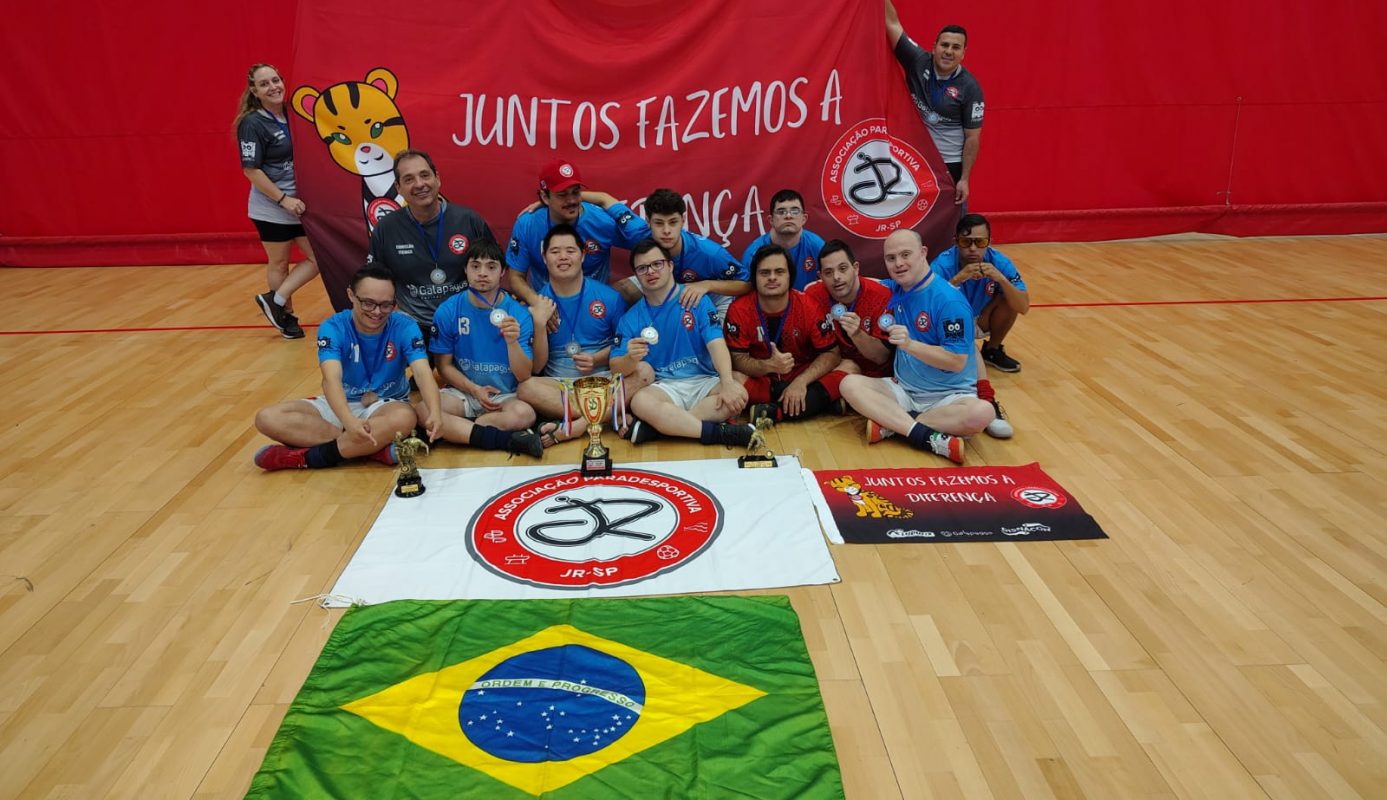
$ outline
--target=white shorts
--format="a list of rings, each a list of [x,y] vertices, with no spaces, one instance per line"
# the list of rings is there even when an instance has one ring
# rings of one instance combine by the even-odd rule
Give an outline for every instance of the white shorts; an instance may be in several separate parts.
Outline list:
[[[468,419],[474,419],[490,411],[484,408],[476,398],[454,387],[449,386],[441,389],[441,394],[452,396],[462,401],[464,405],[464,412],[462,416]],[[516,392],[495,395],[491,398],[493,402],[499,405],[512,398],[518,397]]]
[[[876,378],[889,387],[898,404],[914,415],[920,414],[936,408],[949,405],[964,399],[977,399],[976,392],[939,393],[919,393],[909,391],[894,378]]]
[[[711,394],[719,386],[720,378],[716,375],[681,379],[659,380],[648,387],[661,390],[673,400],[675,404],[687,411],[692,409],[697,403]]]
[[[368,406],[354,401],[348,401],[348,405],[353,417],[364,420],[369,418],[384,406],[393,402],[403,402],[407,404],[407,401],[384,399],[378,399]],[[316,396],[302,400],[313,406],[323,419],[340,429],[344,429],[344,425],[333,411],[326,398],[322,396]]]
[[[583,377],[611,377],[611,372],[608,368],[596,369],[587,373],[582,373],[575,367],[559,367],[551,361],[546,366],[544,370],[538,377],[544,377],[556,379],[572,380]]]

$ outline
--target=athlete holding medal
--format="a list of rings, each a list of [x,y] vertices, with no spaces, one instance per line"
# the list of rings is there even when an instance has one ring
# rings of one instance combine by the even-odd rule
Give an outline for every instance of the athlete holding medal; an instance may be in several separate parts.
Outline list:
[[[518,383],[531,377],[533,331],[546,325],[553,306],[540,303],[527,309],[501,290],[506,271],[503,248],[490,238],[471,244],[466,253],[467,290],[444,301],[435,315],[430,349],[443,382],[439,436],[449,441],[486,449],[542,456],[543,449],[539,435],[528,429],[535,419],[534,409],[516,396]],[[430,416],[427,408],[416,407],[422,425],[429,426]]]
[[[804,293],[818,305],[829,307],[828,317],[833,326],[842,360],[835,370],[821,378],[821,382],[832,391],[837,391],[842,380],[847,374],[861,374],[871,377],[888,377],[891,373],[892,351],[887,342],[888,336],[877,324],[889,301],[891,292],[875,279],[861,276],[859,263],[850,247],[839,238],[826,243],[818,255],[820,280],[807,286]]]
[[[620,321],[628,305],[615,288],[583,275],[584,252],[578,230],[565,222],[550,228],[543,241],[543,250],[549,281],[538,293],[537,303],[553,306],[555,324],[549,324],[547,332],[537,323],[534,348],[534,367],[539,374],[520,384],[518,392],[520,398],[531,405],[544,422],[537,428],[545,447],[585,434],[588,423],[566,391],[563,382],[586,376],[605,376],[610,374],[608,360]],[[653,373],[646,364],[624,382],[626,397],[653,381]],[[570,407],[565,415],[565,401]]]
[[[399,309],[417,321],[427,336],[436,311],[446,299],[464,291],[467,285],[464,255],[470,244],[483,239],[494,240],[494,235],[482,217],[470,208],[443,200],[440,195],[441,183],[430,156],[420,150],[405,150],[397,154],[394,169],[398,190],[408,203],[402,213],[390,213],[379,222],[371,236],[369,261],[384,264],[394,277]]]
[[[978,398],[975,391],[976,353],[972,337],[973,320],[967,301],[957,289],[930,271],[926,249],[914,230],[898,230],[885,239],[884,260],[890,280],[882,282],[892,293],[891,301],[877,322],[895,348],[894,378],[873,378],[852,374],[842,379],[841,392],[852,407],[868,418],[867,437],[870,444],[895,434],[904,435],[912,446],[941,455],[960,465],[964,460],[964,437],[980,432],[995,418],[992,405]]]

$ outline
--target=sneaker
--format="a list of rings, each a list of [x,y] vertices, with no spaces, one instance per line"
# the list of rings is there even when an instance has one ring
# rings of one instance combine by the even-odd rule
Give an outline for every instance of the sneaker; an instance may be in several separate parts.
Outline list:
[[[758,403],[750,405],[748,416],[749,421],[754,425],[762,417],[768,418],[773,425],[777,420],[777,405],[772,403]]]
[[[989,436],[999,439],[1008,439],[1013,436],[1014,430],[999,402],[993,398],[990,402],[995,412],[995,419],[986,426],[985,431]]]
[[[1021,363],[1010,357],[1005,353],[1004,346],[1000,345],[993,346],[985,344],[981,349],[982,358],[988,364],[1001,371],[1011,373],[1019,372],[1021,368]]]
[[[395,452],[395,443],[391,442],[390,444],[378,451],[369,455],[368,458],[388,466],[394,466],[398,464],[398,459]]]
[[[723,445],[729,447],[745,447],[750,443],[755,430],[752,426],[745,424],[737,424],[721,423],[718,427],[718,436]]]
[[[284,326],[281,330],[282,337],[290,340],[305,338],[305,333],[297,318],[292,312],[285,310],[283,318]]]
[[[286,310],[274,302],[274,291],[269,291],[254,297],[257,304],[270,323],[283,334],[286,328],[286,317],[290,316]]]
[[[632,444],[637,445],[650,441],[658,437],[658,432],[653,426],[640,420],[636,420],[631,426],[629,434],[629,440]]]
[[[254,455],[254,463],[263,470],[270,471],[289,469],[303,469],[307,468],[305,456],[308,448],[292,448],[279,444],[272,444],[262,448]]]
[[[868,419],[866,431],[867,439],[869,443],[878,443],[884,439],[896,435],[894,431],[885,428],[874,420]]]
[[[831,403],[830,410],[838,416],[848,416],[851,412],[851,408],[845,398],[841,397]]]
[[[946,434],[936,431],[930,435],[928,442],[929,448],[933,453],[942,456],[959,465],[964,464],[964,443],[963,438]]]
[[[536,458],[542,458],[544,450],[542,439],[540,435],[529,429],[524,429],[512,432],[510,439],[508,449],[513,454],[527,454]]]

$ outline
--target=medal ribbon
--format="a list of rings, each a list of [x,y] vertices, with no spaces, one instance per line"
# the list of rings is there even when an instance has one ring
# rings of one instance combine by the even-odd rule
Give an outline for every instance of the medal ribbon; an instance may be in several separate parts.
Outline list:
[[[787,306],[781,317],[782,321],[774,341],[775,346],[778,348],[786,330],[790,324],[790,318],[793,307],[794,297],[791,293],[788,298]],[[760,329],[767,338],[769,338],[769,329],[765,315],[761,307],[758,296],[756,307]]]
[[[443,221],[443,216],[446,209],[446,201],[440,200],[440,210],[437,218],[438,228],[434,243],[431,243],[422,223],[417,220],[411,211],[409,217],[419,231],[432,259],[433,266],[437,268],[443,245],[444,230]]]

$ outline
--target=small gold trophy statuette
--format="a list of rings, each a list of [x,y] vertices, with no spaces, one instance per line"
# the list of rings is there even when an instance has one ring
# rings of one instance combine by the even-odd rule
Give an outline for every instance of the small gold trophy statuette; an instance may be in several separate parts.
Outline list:
[[[738,464],[740,468],[772,468],[777,467],[777,462],[774,454],[766,444],[766,431],[773,427],[774,423],[770,417],[762,416],[755,420],[755,430],[747,446],[747,454],[738,457]]]
[[[429,447],[426,442],[412,435],[406,438],[404,434],[397,432],[394,438],[395,454],[398,462],[397,469],[397,484],[393,494],[402,498],[412,498],[423,494],[425,490],[416,462],[416,454],[421,447],[425,453],[429,453]]]
[[[606,417],[612,404],[613,380],[604,376],[590,376],[577,379],[572,385],[579,411],[588,423],[589,444],[584,451],[579,471],[583,477],[608,476],[612,475],[612,462],[609,449],[601,443],[602,422]]]

